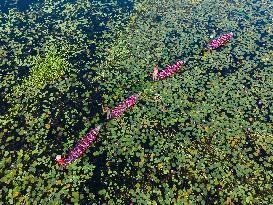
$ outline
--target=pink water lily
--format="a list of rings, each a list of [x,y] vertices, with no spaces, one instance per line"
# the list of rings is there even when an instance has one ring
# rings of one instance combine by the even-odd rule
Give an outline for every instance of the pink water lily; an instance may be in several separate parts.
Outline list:
[[[231,32],[227,34],[225,34],[211,41],[208,46],[209,49],[215,49],[226,43],[233,35],[233,33]]]
[[[139,94],[135,94],[129,97],[124,101],[118,105],[118,106],[113,109],[114,110],[109,111],[107,118],[109,119],[118,117],[122,114],[129,108],[135,105],[135,103],[136,103],[139,96]]]
[[[185,61],[178,61],[173,65],[169,66],[163,70],[158,73],[157,66],[156,69],[154,67],[153,79],[156,80],[162,80],[173,74],[180,69],[183,64],[185,64]]]

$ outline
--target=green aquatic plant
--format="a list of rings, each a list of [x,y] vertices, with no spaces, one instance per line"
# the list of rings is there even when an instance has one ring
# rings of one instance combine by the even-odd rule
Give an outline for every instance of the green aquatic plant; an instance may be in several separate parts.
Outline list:
[[[272,200],[272,79],[272,63],[270,59],[272,47],[269,43],[272,36],[270,29],[271,18],[268,9],[273,5],[271,1],[252,1],[247,3],[240,1],[168,1],[148,0],[139,4],[130,15],[119,7],[118,3],[110,1],[105,4],[99,1],[94,2],[83,0],[70,2],[49,0],[22,13],[11,8],[8,14],[1,14],[0,34],[5,52],[0,58],[3,70],[7,69],[8,75],[0,74],[2,91],[1,99],[8,95],[3,114],[13,106],[15,114],[10,122],[4,125],[0,123],[1,150],[4,150],[0,163],[0,187],[0,201],[11,204],[37,203],[63,204],[126,204],[130,202],[141,204],[269,204]],[[59,52],[64,45],[70,45],[62,58],[71,64],[71,68],[65,74],[51,82],[29,95],[26,89],[25,98],[13,99],[14,88],[23,85],[34,62],[29,56],[36,56],[38,49],[42,60],[46,57],[42,48],[53,44]],[[84,157],[64,170],[60,171],[54,160],[56,155],[67,151],[92,127],[102,121],[101,105],[111,108],[133,93],[145,90],[135,107],[109,123],[105,129],[101,130],[100,136]],[[154,67],[163,68],[189,56],[193,57],[178,72],[164,81],[153,83],[147,82]],[[227,32],[232,30],[235,35],[233,40],[217,50],[206,53],[205,57],[199,56],[211,38]],[[110,17],[109,7],[116,11],[116,16]],[[21,104],[26,108],[18,112],[16,104]],[[22,72],[25,77],[22,83]]]
[[[4,99],[8,102],[12,102],[13,105],[9,108],[7,113],[1,117],[0,121],[5,125],[12,121],[13,117],[17,116],[24,110],[28,109],[26,105],[18,102],[22,97],[26,99],[35,97],[44,87],[48,85],[53,83],[60,78],[71,65],[68,62],[60,52],[57,52],[56,48],[53,47],[49,48],[44,48],[46,53],[43,57],[40,53],[35,56],[28,57],[32,60],[29,75],[23,79],[22,83],[18,85],[14,85],[12,93],[7,93]],[[16,99],[14,101],[14,95]]]
[[[34,63],[29,72],[29,76],[23,80],[22,84],[14,87],[14,93],[16,96],[20,96],[23,94],[28,94],[32,93],[37,92],[37,90],[41,89],[46,85],[53,83],[62,76],[70,65],[66,59],[62,56],[59,53],[56,49],[55,50],[51,50],[43,57],[39,54],[33,59]]]
[[[96,44],[102,43],[106,39],[100,39],[101,33],[105,31],[105,26],[107,21],[117,22],[123,20],[127,13],[128,6],[126,4],[121,10],[116,1],[93,2],[82,0],[74,2],[68,1],[40,1],[30,6],[27,10],[19,11],[15,8],[10,9],[7,13],[0,12],[0,26],[1,50],[0,62],[1,70],[0,76],[1,102],[5,101],[1,112],[0,127],[1,150],[5,150],[1,159],[0,184],[1,188],[0,195],[0,201],[8,204],[37,203],[68,203],[79,204],[83,201],[95,201],[96,195],[95,189],[84,185],[86,181],[92,180],[96,167],[96,161],[102,159],[97,156],[92,159],[96,160],[92,162],[87,158],[82,160],[83,166],[74,165],[70,166],[66,173],[59,172],[53,157],[54,153],[66,152],[74,143],[76,139],[86,134],[84,130],[89,129],[92,124],[100,121],[97,111],[99,100],[99,90],[98,81],[102,76],[95,76],[97,58],[93,52]],[[114,40],[110,34],[106,44]],[[51,73],[45,72],[52,68]],[[93,148],[88,152],[94,152]],[[60,70],[64,69],[64,73]]]
[[[98,67],[103,80],[101,89],[107,94],[103,96],[104,105],[113,106],[121,98],[137,91],[149,89],[131,112],[109,123],[105,133],[101,132],[101,139],[103,146],[96,155],[107,152],[106,167],[101,170],[101,179],[107,184],[99,193],[103,201],[113,204],[126,203],[132,199],[133,203],[144,204],[150,202],[156,204],[213,204],[256,203],[262,201],[264,205],[271,200],[272,175],[267,168],[271,159],[260,150],[259,155],[254,155],[258,141],[250,140],[250,133],[264,131],[269,139],[272,132],[272,115],[269,111],[273,107],[267,103],[272,97],[269,90],[272,75],[268,75],[272,70],[272,64],[256,64],[264,60],[259,56],[269,52],[271,46],[259,47],[256,42],[259,37],[259,30],[263,27],[255,26],[255,32],[249,33],[248,28],[252,26],[239,11],[237,2],[226,2],[194,1],[172,2],[150,0],[147,4],[148,9],[133,18],[134,24],[129,25],[116,37],[129,52],[119,53],[116,58],[107,58],[108,53],[114,53],[117,42],[113,44],[113,52],[106,51],[106,60]],[[156,65],[164,67],[189,56],[193,57],[178,73],[164,81],[152,85],[148,85],[149,74]],[[215,51],[207,52],[205,58],[200,55],[209,40],[208,34],[215,33],[220,33],[233,30],[236,35],[233,42]],[[227,15],[226,7],[237,13],[234,18]],[[242,29],[236,19],[240,19],[245,23]],[[252,16],[252,20],[257,23],[262,19]],[[266,165],[260,165],[261,161],[267,161]],[[257,5],[253,3],[252,12]],[[217,12],[210,8],[218,8]],[[269,36],[263,37],[269,41]],[[209,7],[210,13],[205,12]],[[254,79],[259,75],[261,79]],[[259,182],[259,177],[264,180]],[[259,98],[262,102],[259,106]]]

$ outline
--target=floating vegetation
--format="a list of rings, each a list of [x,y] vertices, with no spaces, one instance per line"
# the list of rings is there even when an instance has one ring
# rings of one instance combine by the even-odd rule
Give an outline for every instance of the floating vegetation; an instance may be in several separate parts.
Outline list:
[[[70,66],[66,59],[59,54],[58,54],[57,50],[50,50],[49,52],[45,54],[45,57],[41,57],[40,55],[36,56],[33,60],[34,64],[32,68],[31,68],[29,72],[29,76],[25,79],[24,79],[22,84],[14,87],[14,94],[17,96],[21,96],[22,94],[29,95],[33,96],[35,91],[41,89],[46,85],[53,83],[58,79],[64,74],[66,69]]]
[[[71,0],[57,1],[37,1],[19,10],[16,4],[0,13],[0,101],[1,105],[0,128],[1,151],[0,168],[0,200],[5,204],[131,204],[270,204],[273,200],[272,186],[273,108],[272,85],[273,81],[272,46],[272,1],[211,1],[207,0],[159,1],[155,0],[135,1],[105,1]],[[120,117],[114,117],[106,123],[95,141],[81,141],[79,153],[86,153],[83,157],[61,170],[55,159],[58,154],[67,152],[91,130],[106,119],[106,111],[117,106],[127,97],[142,92],[136,102],[132,101],[135,107],[124,112],[129,106],[123,105],[115,113]],[[152,76],[156,80],[160,71],[153,75],[153,68],[167,68],[183,59],[187,62],[181,67],[169,67],[168,78],[152,82]],[[233,38],[219,42],[222,46],[216,49],[206,49],[208,42],[231,31],[235,34]],[[44,72],[52,67],[52,73]]]
[[[101,133],[102,146],[99,153],[107,153],[107,168],[101,170],[101,178],[107,185],[100,192],[103,199],[109,203],[130,203],[145,204],[149,202],[156,204],[220,204],[270,202],[272,193],[268,185],[255,184],[257,173],[264,179],[272,180],[272,176],[268,174],[266,166],[252,158],[256,143],[251,144],[249,138],[253,133],[264,132],[267,137],[272,135],[272,116],[267,105],[259,107],[257,103],[261,97],[272,101],[272,94],[265,95],[269,88],[266,84],[272,82],[272,78],[255,80],[254,76],[272,72],[272,65],[258,64],[261,60],[257,51],[261,49],[270,50],[271,46],[264,44],[265,48],[258,47],[254,40],[259,37],[261,27],[257,26],[255,31],[250,34],[248,30],[260,17],[247,22],[236,2],[225,3],[204,1],[200,2],[183,1],[175,3],[148,1],[147,10],[134,17],[134,24],[127,27],[118,39],[128,51],[114,60],[115,64],[104,61],[101,66],[101,74],[104,81],[101,85],[107,94],[103,96],[104,104],[112,106],[122,97],[149,87],[146,94],[129,114],[110,122],[106,131]],[[155,66],[164,67],[191,56],[188,63],[174,75],[151,86],[146,81]],[[206,58],[200,55],[208,42],[231,30],[236,34],[231,43],[224,40],[225,45],[217,50],[206,51]],[[253,1],[251,11],[257,15],[257,8]],[[245,22],[244,28],[238,25],[240,21]],[[228,7],[233,15],[225,11]],[[270,36],[263,36],[269,41]],[[261,159],[267,156],[258,155]],[[269,15],[265,21],[269,23]],[[261,90],[256,90],[258,84]],[[254,94],[255,89],[259,94]]]

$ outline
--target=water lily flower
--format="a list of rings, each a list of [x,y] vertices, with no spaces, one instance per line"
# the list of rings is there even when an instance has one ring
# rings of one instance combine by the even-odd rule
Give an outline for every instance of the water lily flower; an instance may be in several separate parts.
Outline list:
[[[227,34],[225,34],[223,35],[215,39],[214,39],[209,43],[208,48],[211,49],[215,49],[226,43],[233,35],[233,33],[231,32]]]

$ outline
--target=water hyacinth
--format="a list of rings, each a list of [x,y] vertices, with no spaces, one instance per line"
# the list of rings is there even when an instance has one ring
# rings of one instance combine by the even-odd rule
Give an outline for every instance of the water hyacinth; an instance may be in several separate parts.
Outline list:
[[[108,119],[110,119],[118,117],[122,114],[129,108],[135,105],[140,94],[135,94],[129,97],[112,110],[110,111],[108,111],[107,118]]]
[[[74,148],[70,151],[68,155],[65,159],[58,155],[56,158],[56,160],[60,165],[64,167],[71,163],[81,156],[88,148],[92,142],[94,142],[97,138],[98,133],[99,135],[99,131],[102,126],[103,125],[100,125],[94,129],[90,130],[86,135],[85,137],[80,140]]]
[[[173,74],[181,68],[181,66],[185,64],[185,61],[177,61],[176,63],[170,66],[169,66],[160,72],[159,73],[157,67],[154,67],[153,76],[153,80],[162,80]]]
[[[233,32],[229,32],[231,33],[225,34],[223,35],[215,39],[214,39],[209,43],[208,48],[211,49],[215,49],[223,45],[233,36]]]

